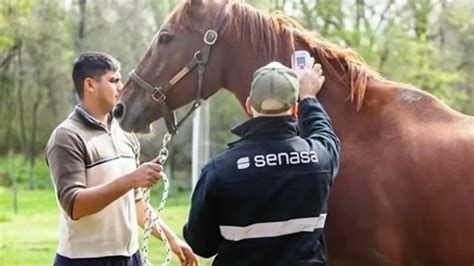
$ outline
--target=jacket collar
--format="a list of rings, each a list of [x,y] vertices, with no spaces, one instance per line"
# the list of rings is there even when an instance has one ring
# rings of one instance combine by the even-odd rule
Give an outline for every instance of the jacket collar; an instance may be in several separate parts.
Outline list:
[[[232,133],[240,137],[240,140],[228,145],[232,145],[243,140],[249,139],[250,140],[265,140],[280,139],[291,138],[297,136],[297,121],[295,117],[289,116],[283,116],[279,117],[259,117],[250,119],[238,125],[231,130]]]

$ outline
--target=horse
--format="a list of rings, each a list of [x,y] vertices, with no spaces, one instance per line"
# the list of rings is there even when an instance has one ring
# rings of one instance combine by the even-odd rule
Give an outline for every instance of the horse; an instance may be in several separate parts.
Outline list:
[[[269,15],[246,4],[230,0],[189,0],[177,6],[153,38],[144,56],[125,84],[114,113],[123,129],[130,132],[148,132],[150,123],[163,117],[171,133],[183,122],[176,122],[172,111],[194,100],[190,113],[203,101],[222,88],[229,90],[243,106],[250,89],[253,71],[271,61],[278,61],[289,66],[293,50],[307,50],[322,66],[326,80],[318,97],[332,119],[334,128],[341,141],[341,153],[340,171],[331,190],[327,223],[325,229],[328,246],[328,265],[404,265],[433,265],[466,266],[474,264],[474,143],[474,117],[456,112],[430,94],[406,84],[386,80],[369,66],[355,51],[342,48],[316,33],[306,30],[295,21],[281,13]]]

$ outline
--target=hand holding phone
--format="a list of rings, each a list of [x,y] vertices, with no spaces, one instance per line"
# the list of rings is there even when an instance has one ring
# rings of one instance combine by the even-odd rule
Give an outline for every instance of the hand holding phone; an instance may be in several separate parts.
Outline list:
[[[310,97],[312,98],[316,96],[320,91],[323,85],[325,78],[322,72],[321,64],[312,64],[309,68],[305,69],[303,75],[300,77],[299,82],[300,86],[299,90],[299,94],[300,100]]]

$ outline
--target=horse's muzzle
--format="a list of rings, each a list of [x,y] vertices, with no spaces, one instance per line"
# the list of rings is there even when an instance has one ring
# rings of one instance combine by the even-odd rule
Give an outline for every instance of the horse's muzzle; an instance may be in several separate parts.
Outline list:
[[[124,114],[125,107],[123,103],[119,102],[120,103],[117,103],[112,112],[113,117],[119,121],[120,121]]]

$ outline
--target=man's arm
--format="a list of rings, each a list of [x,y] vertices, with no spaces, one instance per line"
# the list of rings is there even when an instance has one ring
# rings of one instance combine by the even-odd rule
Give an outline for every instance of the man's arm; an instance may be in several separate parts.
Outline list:
[[[324,110],[321,104],[317,100],[316,98],[304,98],[299,105],[299,115],[303,130],[303,138],[313,140],[321,144],[329,154],[333,178],[337,175],[339,164],[340,141],[333,131],[329,117]]]
[[[70,217],[75,220],[95,213],[101,210],[117,199],[121,197],[131,189],[135,187],[149,187],[156,183],[161,177],[162,168],[159,164],[152,162],[145,163],[131,173],[118,178],[102,185],[91,187],[86,186],[85,154],[86,154],[85,148],[79,137],[73,132],[67,129],[57,129],[52,137],[46,151],[46,156],[47,160],[57,192],[57,197],[63,208]]]
[[[183,235],[186,241],[198,255],[207,258],[211,257],[217,253],[218,249],[218,245],[221,239],[219,231],[219,227],[217,217],[217,211],[214,182],[212,175],[206,170],[209,166],[203,168],[201,175],[193,193],[190,212],[187,224],[183,227]]]
[[[77,220],[86,216],[96,213],[100,211],[135,187],[134,180],[127,175],[125,175],[114,180],[108,183],[94,187],[86,188],[79,190],[73,202],[72,212],[71,219]]]
[[[321,144],[325,149],[328,152],[333,176],[337,175],[339,163],[340,142],[333,129],[328,115],[321,104],[317,99],[316,96],[321,89],[324,82],[324,78],[320,64],[312,65],[311,63],[311,68],[307,68],[300,80],[300,92],[299,117],[302,127],[302,137],[313,140]]]
[[[73,219],[78,219],[95,213],[100,211],[132,189],[138,187],[151,187],[162,178],[161,177],[163,168],[160,164],[153,162],[147,162],[140,166],[134,171],[102,185],[83,189],[79,191],[74,201],[72,216]]]

